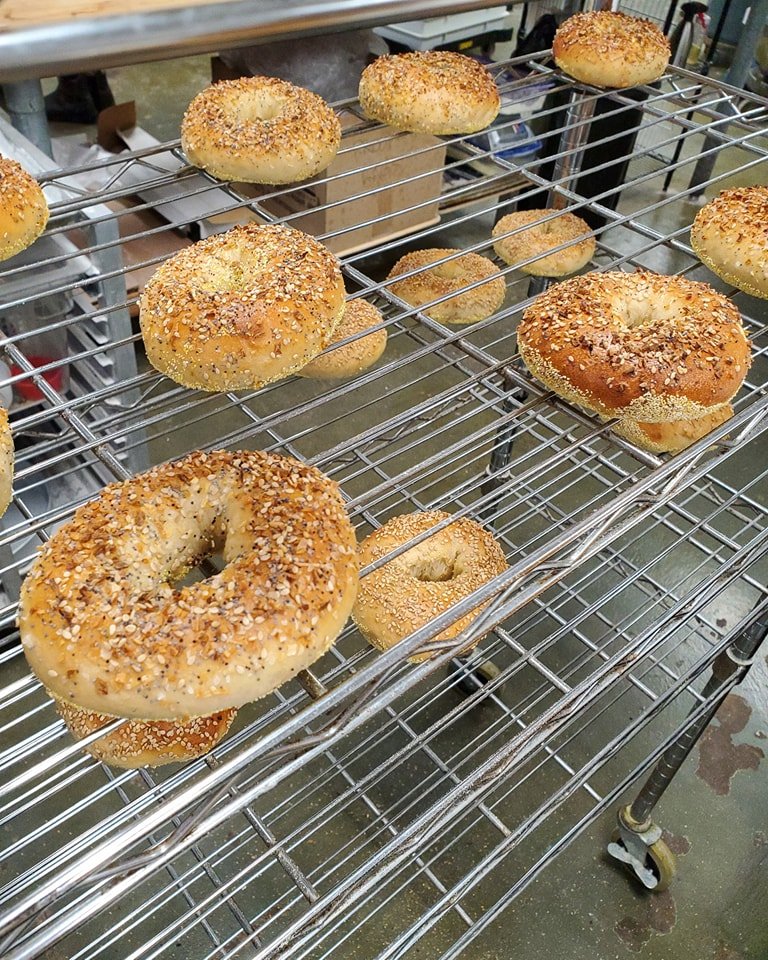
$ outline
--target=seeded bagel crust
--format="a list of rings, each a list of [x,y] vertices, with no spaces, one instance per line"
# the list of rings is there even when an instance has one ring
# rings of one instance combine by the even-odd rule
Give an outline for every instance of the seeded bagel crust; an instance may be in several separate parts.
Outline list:
[[[689,420],[673,422],[645,423],[625,418],[614,424],[613,428],[616,433],[643,449],[655,453],[679,453],[731,418],[734,412],[732,405],[728,403],[713,412],[695,420]]]
[[[266,695],[312,663],[329,648],[347,620],[357,589],[356,542],[337,485],[316,469],[286,457],[254,451],[195,453],[104,489],[98,498],[80,508],[41,550],[22,586],[18,620],[24,652],[33,671],[57,699],[100,714],[140,720],[184,720],[228,710]],[[226,564],[222,571],[200,582],[175,588],[171,583],[206,556],[220,550]]]
[[[457,324],[478,322],[492,315],[503,303],[506,291],[506,280],[491,259],[474,253],[468,253],[433,267],[431,263],[461,252],[450,248],[431,248],[412,252],[399,259],[390,271],[387,279],[396,281],[389,287],[393,293],[412,306],[418,307],[450,294],[449,298],[424,310],[425,315],[439,322]],[[401,275],[415,270],[419,272],[402,280],[395,280]],[[474,288],[466,290],[467,285],[478,282]]]
[[[518,329],[518,350],[529,369],[544,384],[564,398],[608,417],[626,417],[643,422],[696,420],[723,408],[738,391],[751,364],[750,347],[734,303],[707,285],[678,277],[644,273],[592,273],[558,283],[537,298],[525,313]]]
[[[497,239],[493,249],[507,264],[515,265],[532,257],[536,259],[519,267],[522,272],[536,276],[559,277],[568,275],[579,270],[587,264],[595,252],[595,238],[590,235],[590,227],[586,222],[574,214],[562,210],[557,218],[541,222],[543,218],[554,214],[555,210],[539,209],[513,212],[500,219],[492,231],[492,236]],[[528,228],[508,237],[502,237],[506,233],[521,227]],[[564,244],[569,244],[562,250],[545,255],[550,250]]]
[[[374,306],[361,298],[357,298],[346,303],[342,319],[335,331],[330,349],[313,360],[298,372],[300,376],[315,379],[336,379],[355,375],[371,367],[383,354],[387,341],[387,328],[382,327],[365,336],[358,336],[355,340],[334,349],[333,344],[352,336],[363,334],[372,327],[376,327],[383,323],[382,315]]]
[[[113,766],[130,769],[146,766],[157,766],[190,760],[209,752],[226,734],[238,711],[231,709],[208,716],[193,718],[189,720],[155,721],[125,720],[117,729],[105,734],[88,745],[85,749],[96,758]],[[53,697],[56,707],[74,739],[81,740],[113,722],[116,718],[81,709],[72,704]]]
[[[45,228],[49,214],[47,202],[42,190],[37,181],[17,162],[8,158],[0,157],[0,261],[10,258],[28,247],[38,238]]]
[[[768,186],[753,186],[726,190],[700,210],[695,219],[691,231],[691,244],[698,257],[713,273],[752,296],[768,298]]]
[[[669,42],[661,30],[651,21],[612,11],[595,11],[574,14],[558,28],[553,43],[553,53],[556,64],[566,73],[580,81],[602,87],[618,88],[653,82],[662,76],[669,62],[670,52]]]
[[[311,236],[284,226],[248,224],[198,242],[165,261],[145,286],[140,302],[140,323],[148,360],[159,370],[183,386],[211,391],[253,389],[298,371],[329,345],[344,310],[345,290],[338,259]]]
[[[14,450],[12,434],[6,409],[0,407],[0,517],[4,514],[12,500],[12,487],[14,468]]]
[[[370,644],[382,650],[390,648],[507,569],[507,563],[503,551],[492,535],[478,523],[468,518],[458,518],[452,523],[362,578],[352,615],[362,634]],[[440,511],[428,511],[397,516],[367,537],[359,546],[360,567],[378,560],[449,518],[450,514]],[[471,624],[486,605],[482,604],[444,630],[436,639],[451,639]],[[430,654],[420,654],[409,658],[414,662],[426,659]],[[480,641],[478,637],[464,649],[471,649]]]
[[[478,61],[458,53],[441,51],[416,52],[381,56],[363,71],[359,87],[359,102],[367,117],[383,122],[399,130],[440,135],[471,133],[484,129],[494,120],[500,110],[500,99],[493,77]]]
[[[315,175],[326,168],[335,157],[341,141],[340,121],[331,108],[316,94],[280,79],[268,77],[248,77],[218,82],[197,95],[189,105],[181,124],[182,148],[190,161],[220,179],[251,183],[278,184],[300,181]]]

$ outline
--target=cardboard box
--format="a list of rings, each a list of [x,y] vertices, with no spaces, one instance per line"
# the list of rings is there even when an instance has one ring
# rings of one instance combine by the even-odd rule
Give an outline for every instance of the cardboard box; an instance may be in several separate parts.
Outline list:
[[[322,176],[349,175],[263,200],[261,204],[270,214],[281,217],[299,214],[288,221],[290,225],[318,237],[336,254],[348,254],[439,222],[439,207],[445,158],[445,145],[438,138],[419,134],[397,134],[393,131],[379,128],[349,133],[342,141],[344,151],[333,162]],[[243,192],[257,197],[274,192],[275,188],[243,188]],[[359,120],[342,118],[342,125],[359,124]],[[356,170],[373,164],[380,164],[372,169]]]

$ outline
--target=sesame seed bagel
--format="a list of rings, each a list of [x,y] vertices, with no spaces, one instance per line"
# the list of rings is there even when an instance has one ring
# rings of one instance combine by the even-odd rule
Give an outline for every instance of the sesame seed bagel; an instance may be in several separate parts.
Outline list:
[[[253,389],[297,371],[329,345],[344,308],[345,289],[337,258],[311,236],[283,226],[247,224],[201,241],[180,251],[162,264],[144,288],[140,306],[140,323],[147,356],[152,365],[181,385],[209,391]]]
[[[518,268],[524,273],[535,276],[560,277],[576,272],[588,263],[595,251],[595,239],[590,235],[590,227],[580,217],[568,212],[563,212],[555,219],[539,222],[546,216],[553,214],[554,210],[539,209],[516,211],[505,216],[498,221],[492,232],[493,238],[502,237],[493,245],[497,255],[508,264],[515,265],[532,257],[538,258],[529,263],[524,263]],[[502,235],[523,226],[528,228],[508,237]],[[547,254],[550,250],[564,244],[569,244],[562,250]]]
[[[387,329],[383,327],[365,336],[360,336],[368,330],[381,324],[383,320],[381,313],[373,305],[360,298],[347,302],[341,321],[334,334],[331,344],[331,349],[313,360],[299,371],[299,376],[316,379],[334,379],[352,376],[365,370],[376,362],[383,354],[387,341]],[[352,336],[358,338],[340,347],[333,348],[334,344]]]
[[[8,259],[30,246],[42,233],[47,223],[49,214],[47,202],[42,190],[37,181],[17,162],[8,158],[0,157],[0,261]]]
[[[660,78],[666,69],[670,55],[669,41],[658,26],[648,20],[609,10],[574,14],[557,29],[552,48],[556,64],[566,73],[580,81],[597,86],[618,88],[650,83]]]
[[[389,649],[507,569],[505,556],[493,536],[478,523],[468,518],[458,518],[452,523],[365,576],[361,580],[352,615],[360,631],[370,644],[381,650]],[[441,510],[396,516],[372,533],[359,546],[359,559],[361,567],[381,559],[450,516]],[[459,619],[434,639],[450,640],[471,624],[486,605],[482,604]],[[411,658],[412,662],[424,661],[430,654],[421,654]],[[480,641],[478,636],[465,649],[471,649]]]
[[[461,252],[450,248],[430,248],[409,253],[399,259],[390,271],[387,279],[391,280],[405,273],[417,270],[415,275],[393,283],[390,288],[393,293],[412,306],[418,307],[450,294],[450,298],[423,311],[426,315],[441,323],[458,324],[479,322],[495,313],[504,301],[506,286],[504,277],[490,259],[474,253],[468,253],[431,268],[431,263]],[[464,292],[466,286],[484,280],[480,285]]]
[[[14,465],[14,450],[12,434],[6,409],[0,407],[0,517],[5,513],[12,499],[12,488]]]
[[[151,721],[125,720],[120,727],[94,741],[84,749],[94,757],[113,766],[130,769],[146,766],[157,766],[194,759],[210,751],[226,734],[238,711],[231,709],[203,717],[197,717],[184,721]],[[114,717],[87,711],[54,697],[55,706],[74,739],[81,740],[114,721]]]
[[[42,549],[23,584],[20,598],[19,623],[23,649],[32,670],[57,699],[100,714],[138,720],[184,720],[228,710],[269,694],[328,650],[347,620],[357,589],[356,543],[337,485],[317,470],[286,457],[254,451],[196,453],[106,488],[97,499],[79,508]],[[206,556],[221,550],[225,569],[203,581],[177,587],[171,584]]]
[[[494,120],[500,110],[500,99],[493,77],[478,61],[458,53],[439,51],[419,51],[379,57],[362,72],[359,87],[359,102],[367,118],[384,122],[398,130],[439,135],[470,133],[484,129]]]
[[[612,427],[616,433],[643,449],[655,453],[679,453],[731,418],[734,412],[732,405],[728,403],[709,414],[695,420],[654,423],[640,422],[627,417],[620,420]]]
[[[281,79],[257,76],[218,82],[197,95],[187,108],[181,124],[181,141],[183,150],[190,162],[220,179],[263,184],[281,184],[304,180],[324,170],[336,156],[341,140],[341,126],[337,116],[320,96]]]
[[[699,211],[691,229],[691,244],[698,257],[713,273],[752,296],[768,298],[768,186],[753,186],[726,190]]]
[[[711,414],[728,403],[741,386],[751,362],[749,344],[736,306],[707,285],[678,277],[647,273],[591,273],[556,284],[537,298],[526,311],[518,329],[518,349],[529,370],[550,389],[567,399],[608,417],[628,417],[643,422],[694,420]]]

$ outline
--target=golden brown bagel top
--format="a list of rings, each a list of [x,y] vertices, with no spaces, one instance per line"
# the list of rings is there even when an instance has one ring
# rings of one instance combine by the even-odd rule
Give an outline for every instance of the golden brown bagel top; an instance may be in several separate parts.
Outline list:
[[[590,273],[556,284],[536,299],[526,311],[518,329],[518,344],[528,367],[552,389],[607,416],[630,415],[650,422],[702,416],[708,409],[727,402],[737,392],[750,365],[750,348],[735,304],[704,283],[650,273]]]

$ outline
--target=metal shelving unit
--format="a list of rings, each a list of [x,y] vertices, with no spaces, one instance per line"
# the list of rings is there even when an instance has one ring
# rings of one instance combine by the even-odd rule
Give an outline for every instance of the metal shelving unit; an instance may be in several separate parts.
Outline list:
[[[314,463],[340,483],[360,537],[396,513],[440,506],[492,525],[510,560],[510,570],[385,655],[372,652],[350,625],[314,670],[241,712],[234,732],[207,757],[178,768],[118,773],[94,761],[70,740],[42,687],[30,677],[13,628],[14,603],[0,609],[9,644],[2,654],[0,823],[9,842],[0,856],[6,882],[0,891],[1,954],[19,960],[56,948],[69,958],[127,957],[294,958],[363,954],[393,960],[419,944],[428,956],[451,958],[476,941],[537,875],[711,709],[743,675],[724,671],[709,682],[710,666],[768,611],[768,467],[760,456],[768,426],[768,327],[759,303],[731,289],[754,341],[754,362],[731,421],[674,459],[651,455],[614,436],[609,425],[569,406],[531,380],[515,354],[514,325],[537,288],[515,267],[504,267],[509,296],[499,313],[475,326],[446,328],[399,301],[380,278],[406,246],[444,245],[447,230],[471,229],[481,239],[466,248],[491,255],[490,226],[525,193],[603,214],[593,269],[655,269],[713,281],[688,247],[690,174],[703,149],[718,153],[709,186],[750,179],[768,155],[767,102],[679,69],[645,92],[643,123],[665,145],[684,139],[670,194],[659,191],[664,171],[640,150],[633,154],[615,211],[606,195],[585,199],[573,190],[592,102],[607,95],[617,116],[638,106],[623,93],[590,90],[547,68],[543,56],[528,77],[509,82],[538,94],[542,75],[572,96],[568,119],[548,133],[560,143],[554,178],[544,180],[535,159],[513,165],[451,138],[448,164],[482,163],[483,175],[449,189],[443,223],[344,258],[348,290],[381,306],[389,334],[387,352],[375,367],[351,381],[330,385],[292,378],[250,394],[205,395],[178,388],[150,369],[79,396],[62,395],[29,360],[23,334],[6,340],[5,353],[44,394],[44,403],[12,419],[19,452],[14,501],[23,519],[4,531],[0,545],[47,536],[89,495],[94,469],[126,477],[126,453],[140,448],[154,463],[202,446],[277,449]],[[108,188],[54,204],[49,232],[69,235],[73,212],[136,192],[120,182],[141,167],[157,186],[168,185],[273,219],[264,206],[185,167],[170,173],[159,160],[169,152],[184,160],[177,143],[110,158]],[[487,605],[470,630],[486,637],[468,659],[455,656],[468,640],[434,643],[444,626],[484,601]],[[35,515],[28,502],[43,483],[71,491],[64,504]],[[68,361],[74,365],[140,343],[133,333],[119,341],[86,346]],[[92,258],[134,240],[88,243],[81,253]],[[407,655],[427,643],[436,653],[428,663],[408,664]],[[47,176],[45,184],[66,191],[69,170]],[[23,569],[27,554],[0,573]],[[124,210],[103,214],[119,225]]]

